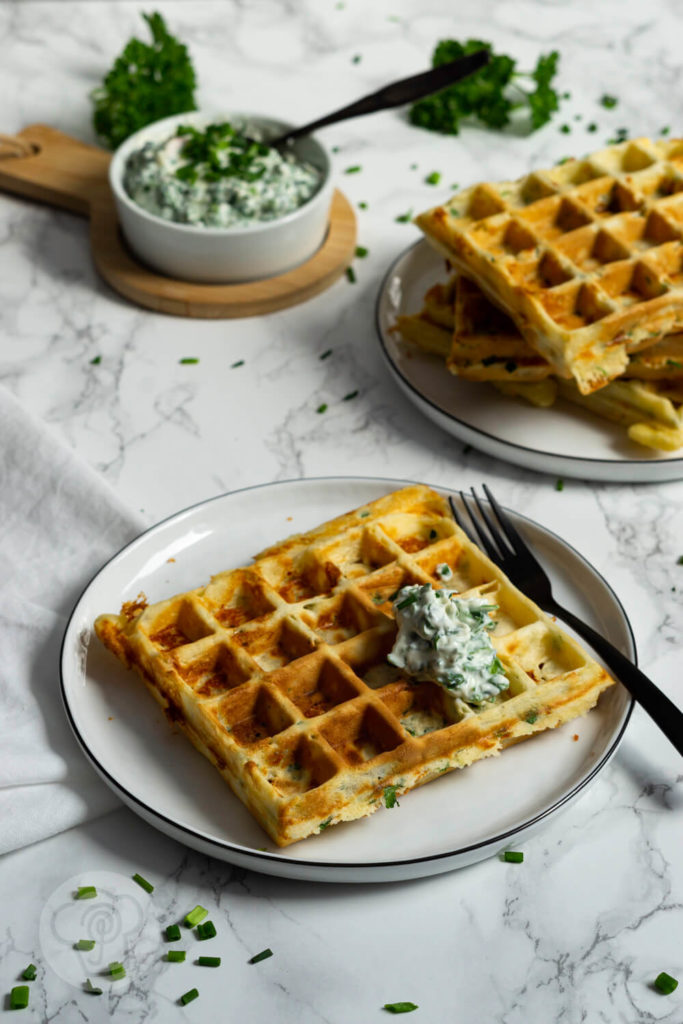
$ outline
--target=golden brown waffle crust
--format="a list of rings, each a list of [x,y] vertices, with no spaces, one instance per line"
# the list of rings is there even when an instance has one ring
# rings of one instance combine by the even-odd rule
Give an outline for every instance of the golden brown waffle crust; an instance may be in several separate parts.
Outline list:
[[[464,275],[473,279],[491,301],[505,311],[531,346],[551,364],[558,377],[573,378],[584,395],[602,387],[625,370],[629,353],[650,345],[683,327],[683,245],[680,240],[683,229],[683,140],[652,141],[644,138],[620,144],[514,181],[478,184],[455,195],[445,204],[421,213],[415,220],[432,244]]]
[[[510,744],[586,713],[613,679],[520,591],[458,529],[445,498],[427,487],[414,486],[389,494],[305,533],[296,534],[260,552],[251,565],[219,573],[205,586],[149,605],[143,599],[124,605],[119,615],[101,614],[94,625],[97,636],[126,666],[133,666],[169,716],[211,762],[276,843],[284,846],[326,829],[329,825],[364,817],[381,807],[388,786],[402,793],[479,759],[497,754]],[[487,594],[498,606],[493,643],[506,671],[510,687],[498,701],[473,709],[431,682],[412,682],[386,661],[396,634],[391,598],[402,585],[418,583],[442,586],[435,567],[445,561],[455,572],[449,584],[464,596]]]

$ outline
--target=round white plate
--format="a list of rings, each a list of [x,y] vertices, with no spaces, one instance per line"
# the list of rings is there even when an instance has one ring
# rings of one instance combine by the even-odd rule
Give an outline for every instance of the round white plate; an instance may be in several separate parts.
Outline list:
[[[633,701],[621,685],[608,689],[589,716],[507,749],[501,758],[484,759],[464,771],[455,771],[401,798],[400,807],[381,809],[369,818],[341,825],[284,849],[276,848],[211,765],[182,734],[173,733],[163,713],[134,672],[127,672],[95,638],[91,626],[98,613],[116,610],[142,590],[151,603],[202,584],[218,571],[247,563],[255,552],[290,533],[302,531],[405,485],[407,481],[361,478],[323,478],[276,483],[229,493],[184,510],[142,534],[104,566],[85,589],[72,614],[64,636],[61,663],[62,693],[69,721],[84,752],[103,779],[135,812],[170,836],[198,850],[247,868],[290,878],[340,882],[390,881],[443,872],[489,856],[511,843],[517,848],[524,837],[585,789],[614,753],[629,717]],[[514,517],[552,575],[557,598],[581,615],[632,658],[636,654],[625,611],[603,578],[575,551],[556,536],[523,517]]]
[[[392,328],[398,315],[419,312],[425,292],[432,284],[449,279],[445,262],[424,239],[419,241],[397,258],[386,275],[379,292],[376,309],[376,323],[382,350],[392,374],[404,393],[427,417],[459,440],[497,458],[543,473],[612,482],[659,482],[683,478],[683,455],[679,452],[666,453],[651,451],[630,441],[624,427],[596,417],[560,398],[550,409],[538,409],[520,399],[503,396],[491,386],[459,379],[445,371],[443,360],[404,342]]]

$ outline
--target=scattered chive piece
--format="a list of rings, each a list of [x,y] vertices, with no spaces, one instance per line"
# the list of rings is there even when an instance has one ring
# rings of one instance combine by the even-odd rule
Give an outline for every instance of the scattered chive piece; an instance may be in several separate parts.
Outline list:
[[[571,126],[565,123],[560,126],[559,131],[564,134],[569,134],[571,131]]]
[[[670,127],[669,126],[665,126],[660,129],[660,135],[668,135],[670,131]]]
[[[89,978],[87,978],[84,984],[84,991],[90,994],[97,995],[102,995],[103,991],[101,987],[94,986]]]
[[[148,893],[152,893],[154,890],[154,886],[148,881],[139,874],[135,873],[132,877],[135,882]]]
[[[337,153],[340,151],[340,147],[338,146],[334,146],[330,148],[333,153]]]
[[[168,950],[166,956],[167,961],[172,962],[184,962],[186,958],[186,950]]]
[[[397,787],[394,785],[389,785],[383,791],[383,795],[385,807],[390,809],[396,806],[400,806],[396,793]]]
[[[82,886],[78,888],[74,898],[78,899],[88,899],[97,897],[97,891],[95,886]]]
[[[355,254],[357,258],[365,258],[368,254],[368,249],[365,247],[357,246],[355,250]]]
[[[441,176],[440,172],[434,171],[425,177],[425,183],[431,185],[436,185],[440,184]]]
[[[100,365],[102,356],[98,355],[91,359],[89,364],[94,365]]]
[[[13,987],[10,994],[10,1009],[13,1010],[27,1008],[29,1003],[29,988],[25,985]]]
[[[353,56],[352,61],[353,64],[357,64],[360,63],[361,59],[362,59],[360,54],[357,54]]]
[[[559,478],[556,482],[555,487],[556,491],[562,491],[564,488],[564,483],[563,479]]]
[[[193,927],[205,919],[208,915],[208,911],[200,905],[198,905],[185,916],[184,923],[189,927]]]
[[[601,105],[607,109],[611,109],[617,106],[618,100],[617,98],[611,95],[607,94],[603,94],[600,100]]]
[[[319,833],[329,827],[332,822],[331,816],[330,816],[319,824],[318,829]]]
[[[358,206],[359,208],[364,210],[368,208],[368,204],[364,201],[359,201]]]
[[[165,935],[166,941],[179,941],[181,937],[180,927],[176,924],[167,926],[165,931]]]
[[[681,555],[677,560],[677,564],[682,565],[683,565],[683,555]]]
[[[524,855],[523,852],[513,851],[505,851],[503,857],[504,862],[517,863],[522,863],[524,859]]]
[[[349,401],[353,399],[358,396],[359,393],[357,389],[353,391],[348,393],[344,396],[342,400],[345,401]]]
[[[362,169],[360,165],[355,165],[345,169],[344,173],[349,174],[358,173]]]
[[[529,724],[533,724],[537,721],[538,717],[538,713],[533,711],[526,716],[525,721]]]
[[[356,276],[353,268],[350,266],[346,268],[346,276],[350,283],[356,283]]]
[[[663,994],[670,994],[678,987],[678,981],[674,978],[665,972],[661,972],[657,977],[654,982],[655,987]]]
[[[273,951],[269,948],[267,948],[262,951],[249,959],[248,964],[254,964],[273,956]]]
[[[412,170],[416,170],[418,168],[418,164],[417,163],[412,163],[410,166],[411,171]]]
[[[207,921],[197,926],[197,937],[201,940],[209,939],[215,937],[217,933],[214,923],[211,921]]]
[[[591,133],[597,131],[598,126],[596,122],[592,122],[587,125],[586,130]]]
[[[322,403],[316,410],[317,414],[321,414],[326,412],[328,407],[326,403]]]
[[[75,943],[74,948],[78,950],[85,951],[90,951],[94,948],[96,944],[95,940],[89,939],[80,939]]]
[[[201,956],[197,960],[197,965],[208,967],[219,967],[221,964],[221,957]]]
[[[397,1014],[411,1012],[417,1009],[417,1005],[411,1002],[404,1001],[402,1002],[390,1003],[384,1004],[383,1009],[384,1009],[393,1014]]]
[[[110,963],[108,969],[110,974],[114,980],[121,980],[127,975],[124,966],[119,962],[115,961]]]
[[[231,368],[237,368],[243,366],[245,362],[243,359],[239,359],[241,360],[238,360],[232,364],[231,363]]]
[[[396,217],[395,220],[398,223],[409,223],[412,219],[413,214],[411,210],[403,214]]]
[[[454,183],[450,185],[450,189],[454,191],[457,191],[460,187],[459,183]]]
[[[25,969],[22,973],[22,978],[25,980],[35,980],[37,971],[37,969],[35,965],[31,963]]]
[[[195,357],[184,357],[179,360],[180,365],[191,365],[199,363],[199,359]]]
[[[331,355],[333,351],[332,349],[329,349],[325,351],[318,357],[321,361],[326,359]]]
[[[197,989],[193,988],[185,993],[180,997],[180,1002],[185,1005],[198,998],[199,994]]]
[[[417,601],[419,595],[413,594],[403,600],[396,605],[397,610],[401,610],[411,605]]]
[[[362,518],[368,517],[370,514],[370,512],[368,511],[363,511],[359,513],[359,516]]]

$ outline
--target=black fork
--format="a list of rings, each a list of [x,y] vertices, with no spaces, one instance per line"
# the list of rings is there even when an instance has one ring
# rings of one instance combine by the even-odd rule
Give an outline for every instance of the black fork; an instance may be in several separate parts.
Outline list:
[[[473,542],[484,549],[489,556],[515,585],[545,611],[556,616],[569,625],[591,645],[630,693],[651,717],[679,752],[683,755],[683,714],[652,681],[645,676],[633,663],[605,638],[554,599],[549,578],[531,550],[485,484],[483,488],[490,508],[487,508],[472,488],[472,499],[460,491],[460,498],[469,518],[469,525],[465,522],[452,497],[450,503],[456,522]]]

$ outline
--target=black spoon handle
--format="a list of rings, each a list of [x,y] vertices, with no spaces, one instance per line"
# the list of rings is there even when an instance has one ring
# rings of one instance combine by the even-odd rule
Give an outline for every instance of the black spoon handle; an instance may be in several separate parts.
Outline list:
[[[276,147],[328,125],[347,119],[406,104],[437,91],[475,72],[489,62],[489,51],[482,50],[430,70],[392,83],[373,93],[368,95],[353,103],[301,127],[292,130],[268,142],[270,146]]]

